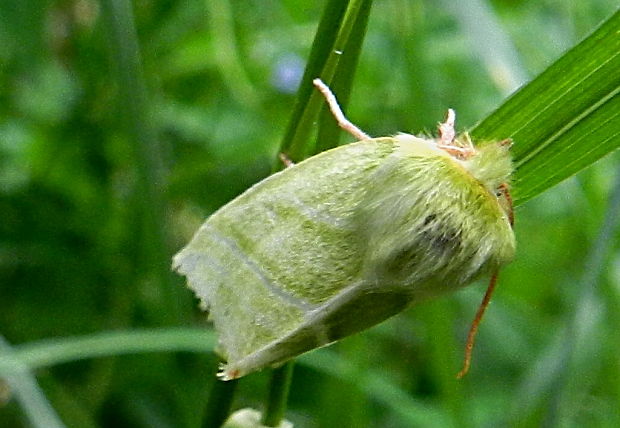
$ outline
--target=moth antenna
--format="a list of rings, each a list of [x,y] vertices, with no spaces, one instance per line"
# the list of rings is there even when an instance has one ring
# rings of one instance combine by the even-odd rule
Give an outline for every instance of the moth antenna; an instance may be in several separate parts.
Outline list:
[[[372,138],[347,119],[341,109],[335,96],[327,85],[319,78],[315,78],[313,81],[314,86],[319,90],[326,100],[332,114],[340,127],[358,140],[366,140]]]
[[[455,122],[456,118],[455,111],[451,108],[447,110],[445,122],[439,123],[438,128],[439,134],[440,144],[445,145],[451,145],[454,140],[455,136]]]
[[[483,299],[478,309],[469,331],[465,348],[465,353],[462,370],[456,375],[457,379],[463,378],[468,372],[470,367],[473,349],[477,332],[485,311],[489,304],[492,295],[497,283],[498,271],[495,271],[490,280],[490,282]]]
[[[512,228],[514,225],[514,220],[513,201],[512,197],[509,191],[508,185],[506,183],[502,183],[499,187],[499,191],[503,193],[509,205],[508,219],[511,226]]]
[[[464,132],[462,135],[464,142],[464,146],[471,150],[474,150],[474,145],[472,140],[471,137],[468,132]]]
[[[495,271],[490,280],[489,285],[470,328],[467,339],[465,350],[465,355],[462,369],[457,375],[457,379],[460,379],[468,373],[470,367],[473,349],[478,328],[483,317],[484,313],[490,302],[490,300],[496,286],[498,277],[498,271]],[[502,183],[499,187],[499,191],[503,193],[506,198],[509,205],[509,209],[508,216],[511,227],[514,225],[513,201],[507,183]],[[509,140],[505,140],[509,145]]]
[[[501,140],[498,145],[509,148],[512,146],[513,142],[514,141],[510,138],[508,138]]]

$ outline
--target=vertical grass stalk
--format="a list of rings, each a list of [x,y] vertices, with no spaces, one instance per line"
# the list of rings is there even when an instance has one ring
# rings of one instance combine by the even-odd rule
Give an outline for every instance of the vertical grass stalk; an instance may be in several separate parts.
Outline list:
[[[348,37],[336,70],[330,85],[331,89],[337,96],[341,109],[345,111],[349,100],[351,89],[363,43],[372,4],[372,0],[364,0],[361,4],[350,32],[350,36]],[[328,108],[323,108],[320,118],[319,126],[315,148],[312,154],[321,152],[337,146],[343,130],[337,124]]]
[[[226,421],[231,410],[236,388],[237,390],[238,380],[224,381],[214,378],[207,404],[202,426],[205,428],[214,428],[219,427]]]
[[[294,361],[292,360],[273,370],[269,391],[267,406],[262,419],[262,424],[271,427],[277,427],[283,419],[286,408],[292,377],[294,365]]]
[[[331,1],[327,4],[313,44],[312,52],[299,90],[297,103],[286,133],[281,145],[280,151],[294,161],[299,161],[310,155],[309,136],[321,106],[322,98],[312,86],[311,82],[314,77],[321,77],[328,85],[332,82],[343,54],[347,48],[355,48],[356,43],[350,42],[350,37],[363,37],[363,32],[359,34],[353,34],[357,23],[365,23],[365,19],[359,17],[368,12],[371,2],[367,0],[350,0],[344,11],[340,1]],[[335,20],[333,16],[334,11],[338,13],[339,19]],[[352,62],[351,66],[355,65],[356,61]]]
[[[102,0],[101,5],[118,86],[118,107],[131,145],[136,176],[135,201],[139,208],[136,216],[141,228],[139,251],[140,249],[139,271],[147,273],[156,284],[158,293],[161,297],[158,318],[166,324],[174,324],[180,317],[179,292],[171,283],[170,258],[165,233],[164,204],[163,191],[165,186],[161,152],[150,112],[146,87],[143,76],[138,42],[131,5],[128,0]]]
[[[579,283],[580,293],[575,305],[575,309],[569,322],[564,341],[562,360],[559,364],[560,370],[556,378],[552,389],[555,391],[546,416],[547,426],[560,426],[570,419],[570,412],[574,410],[570,399],[571,391],[569,385],[571,380],[574,376],[571,371],[577,358],[579,338],[584,334],[582,321],[587,318],[587,312],[592,306],[596,296],[599,281],[604,271],[608,258],[616,243],[615,238],[618,228],[620,212],[620,173],[617,173],[614,186],[611,190],[611,199],[607,208],[603,222],[597,237],[593,244],[584,267],[584,274]]]

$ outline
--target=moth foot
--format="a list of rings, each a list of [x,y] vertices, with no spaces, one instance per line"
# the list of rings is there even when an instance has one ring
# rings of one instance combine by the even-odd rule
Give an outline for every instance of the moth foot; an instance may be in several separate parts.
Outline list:
[[[315,87],[319,90],[324,97],[330,109],[340,128],[341,128],[353,136],[359,141],[371,139],[371,137],[356,126],[346,118],[335,96],[327,85],[319,78],[315,78],[312,82]]]
[[[227,381],[236,379],[240,377],[240,370],[231,368],[226,364],[222,363],[219,365],[219,369],[217,375],[218,378],[223,381]]]
[[[281,161],[287,168],[292,166],[296,164],[284,153],[279,153],[279,158]]]

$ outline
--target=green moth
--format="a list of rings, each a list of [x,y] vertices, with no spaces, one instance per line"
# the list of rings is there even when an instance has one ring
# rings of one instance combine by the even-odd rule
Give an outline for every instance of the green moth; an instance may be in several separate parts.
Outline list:
[[[475,332],[493,287],[498,269],[513,258],[516,244],[512,227],[512,206],[508,189],[512,166],[507,141],[473,145],[467,134],[454,136],[454,112],[449,110],[446,121],[440,124],[437,139],[397,133],[394,137],[370,138],[345,118],[328,88],[317,78],[314,85],[323,93],[340,125],[360,141],[325,151],[264,179],[210,216],[187,245],[174,258],[174,269],[187,277],[188,284],[200,300],[202,308],[209,311],[219,338],[221,353],[226,362],[220,375],[225,380],[237,378],[259,369],[280,364],[296,356],[372,326],[400,312],[407,306],[465,286],[482,275],[493,274],[493,280],[470,332],[464,373],[467,369]]]

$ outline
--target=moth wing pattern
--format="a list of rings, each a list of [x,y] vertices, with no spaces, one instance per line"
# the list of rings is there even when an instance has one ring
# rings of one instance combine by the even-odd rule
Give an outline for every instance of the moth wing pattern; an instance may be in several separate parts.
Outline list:
[[[405,134],[394,137],[367,140],[332,149],[284,170],[262,181],[212,215],[174,260],[175,269],[187,277],[189,284],[210,314],[218,333],[223,356],[227,361],[223,374],[224,379],[238,377],[264,367],[281,363],[300,354],[371,326],[399,312],[409,304],[465,285],[477,276],[507,262],[514,252],[514,236],[497,199],[458,162],[431,141]]]
[[[329,299],[358,280],[362,249],[352,221],[352,214],[364,194],[366,185],[363,181],[396,148],[392,138],[381,138],[351,144],[327,151],[275,174],[260,182],[210,216],[185,248],[175,256],[173,264],[176,270],[187,277],[189,286],[201,301],[202,309],[207,309],[218,333],[222,356],[232,365],[253,353],[301,328]],[[312,338],[304,351],[325,344]],[[284,350],[287,359],[301,352]],[[249,367],[241,372],[250,371],[261,367]]]

